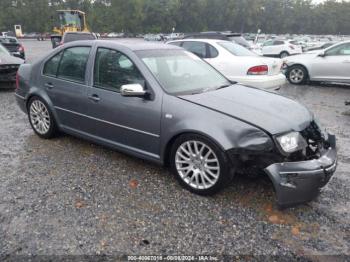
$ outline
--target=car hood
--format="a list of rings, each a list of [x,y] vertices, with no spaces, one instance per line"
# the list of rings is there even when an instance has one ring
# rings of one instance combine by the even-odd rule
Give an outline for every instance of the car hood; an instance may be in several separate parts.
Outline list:
[[[298,55],[290,56],[284,59],[284,62],[288,64],[291,63],[306,61],[310,61],[309,60],[314,58],[318,55],[320,51],[316,52],[308,53],[306,53]]]
[[[299,103],[293,100],[274,93],[249,87],[238,85],[233,85],[229,87],[213,91],[192,95],[186,95],[180,96],[180,98],[196,104],[225,114],[253,125],[258,127],[273,135],[291,131],[302,131],[309,125],[313,118],[313,114],[305,107]]]
[[[23,64],[24,62],[24,60],[13,56],[9,55],[0,54],[0,64]]]

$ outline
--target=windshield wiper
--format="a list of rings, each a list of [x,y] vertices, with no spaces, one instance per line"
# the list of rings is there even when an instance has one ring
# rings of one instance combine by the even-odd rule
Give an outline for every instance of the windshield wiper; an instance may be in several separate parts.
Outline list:
[[[229,87],[232,85],[230,84],[227,84],[220,86],[214,90],[217,90]]]
[[[233,82],[230,84],[225,84],[220,86],[216,88],[207,88],[190,93],[193,95],[207,92],[212,91],[213,91],[229,87],[233,84],[234,84]]]

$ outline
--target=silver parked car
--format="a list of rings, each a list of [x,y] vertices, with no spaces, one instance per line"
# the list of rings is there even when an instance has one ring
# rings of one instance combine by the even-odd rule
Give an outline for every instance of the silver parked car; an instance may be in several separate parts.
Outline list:
[[[309,80],[312,81],[327,82],[342,83],[350,83],[350,40],[333,45],[325,50],[316,51],[312,53],[306,53],[301,55],[293,56],[286,58],[285,62],[288,67],[287,69],[286,76],[290,83],[295,84],[301,84],[305,83]]]
[[[43,138],[51,138],[59,130],[160,164],[169,165],[182,185],[194,193],[205,195],[216,193],[228,184],[237,171],[247,169],[264,170],[272,181],[276,191],[278,204],[284,206],[311,200],[329,180],[335,171],[337,158],[335,137],[329,134],[319,125],[311,112],[299,103],[276,94],[232,83],[208,64],[193,54],[173,45],[150,43],[119,43],[111,41],[78,41],[59,47],[46,57],[32,65],[22,65],[19,70],[16,97],[20,108],[28,114],[30,124],[37,135]]]

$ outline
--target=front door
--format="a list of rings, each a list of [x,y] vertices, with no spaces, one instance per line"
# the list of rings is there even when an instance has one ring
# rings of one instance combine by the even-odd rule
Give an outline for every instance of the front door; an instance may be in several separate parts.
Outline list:
[[[120,90],[122,85],[139,83],[151,91],[144,78],[134,63],[124,54],[116,50],[105,48],[97,48],[94,69],[93,85],[88,93],[89,107],[89,115],[93,124],[89,132],[106,142],[111,143],[126,150],[147,155],[152,158],[159,159],[160,135],[161,103],[161,97],[153,95],[146,98],[132,97],[125,97],[121,95]]]

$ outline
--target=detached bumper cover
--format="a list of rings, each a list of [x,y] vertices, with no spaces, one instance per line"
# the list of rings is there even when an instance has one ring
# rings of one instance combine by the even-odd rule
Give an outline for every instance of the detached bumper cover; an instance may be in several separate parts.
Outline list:
[[[327,184],[335,172],[337,164],[336,140],[335,135],[329,135],[328,141],[330,145],[329,149],[324,151],[322,155],[319,159],[297,162],[290,162],[273,164],[266,168],[265,171],[269,176],[273,183],[276,192],[277,200],[277,204],[281,206],[290,206],[310,201],[317,196],[321,188]]]

